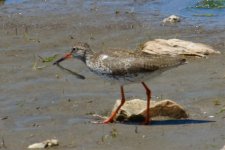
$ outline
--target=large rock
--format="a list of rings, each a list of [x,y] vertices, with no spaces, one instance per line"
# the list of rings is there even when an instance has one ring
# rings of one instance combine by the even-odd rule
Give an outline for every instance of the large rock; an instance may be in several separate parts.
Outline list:
[[[167,40],[163,39],[155,39],[155,40],[144,43],[142,47],[142,51],[150,54],[154,54],[161,55],[163,54],[175,56],[176,55],[183,55],[194,56],[205,57],[206,55],[213,54],[220,54],[220,52],[215,50],[210,46],[200,43],[196,43],[188,41],[186,41],[178,39],[171,39]]]
[[[171,100],[165,99],[167,100],[157,101],[151,101],[150,106],[150,112],[151,118],[160,117],[173,118],[175,119],[188,118],[188,115],[184,108],[175,102]],[[143,121],[146,115],[146,100],[134,99],[132,100],[126,101],[124,105],[121,108],[114,120],[121,121]],[[113,111],[117,108],[120,103],[120,100],[117,100],[112,111]]]

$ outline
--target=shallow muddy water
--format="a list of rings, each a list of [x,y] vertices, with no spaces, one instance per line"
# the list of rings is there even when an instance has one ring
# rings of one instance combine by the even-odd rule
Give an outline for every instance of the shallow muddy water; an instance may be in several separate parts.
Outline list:
[[[7,1],[0,6],[0,108],[0,135],[4,140],[8,149],[24,149],[30,144],[52,138],[60,139],[59,149],[143,149],[149,148],[157,150],[166,149],[200,149],[204,150],[219,149],[225,144],[225,114],[222,110],[225,106],[225,59],[224,55],[225,47],[225,34],[224,9],[214,9],[210,10],[193,8],[195,1],[181,1],[176,0],[168,1],[164,0],[160,1],[156,0],[150,1],[141,0],[115,1],[96,1],[68,0],[59,1],[53,0],[46,1],[42,0],[20,1]],[[153,126],[145,126],[121,124],[99,125],[89,123],[94,119],[90,114],[108,114],[114,104],[115,100],[119,98],[119,86],[106,82],[93,74],[78,60],[65,61],[62,65],[85,76],[86,80],[80,80],[54,66],[50,63],[44,63],[38,62],[38,66],[44,66],[43,69],[32,70],[34,62],[38,60],[39,56],[48,57],[58,53],[59,57],[70,50],[74,43],[81,41],[89,43],[93,49],[97,51],[109,48],[125,48],[133,50],[139,47],[139,44],[155,38],[178,38],[195,42],[200,42],[211,45],[223,54],[211,56],[207,59],[200,59],[168,71],[155,78],[146,82],[151,88],[153,92],[153,100],[157,97],[173,99],[186,108],[192,120],[182,122],[173,121],[169,122],[153,122]],[[145,92],[140,84],[125,85],[126,99],[137,98],[145,98]],[[182,20],[180,24],[165,26],[161,25],[161,20],[171,14],[181,16]],[[195,17],[194,14],[204,14],[213,13],[215,17]],[[193,120],[208,120],[216,122],[201,123]],[[116,132],[116,136],[112,136],[112,131]]]

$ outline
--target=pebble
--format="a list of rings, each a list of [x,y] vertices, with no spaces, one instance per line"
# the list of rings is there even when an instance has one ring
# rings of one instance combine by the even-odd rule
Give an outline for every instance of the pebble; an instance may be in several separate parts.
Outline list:
[[[214,118],[216,116],[207,116],[210,118]]]
[[[28,146],[28,149],[40,149],[47,148],[55,146],[58,146],[59,145],[59,141],[56,139],[49,139],[51,140],[46,140],[39,143],[35,143]]]
[[[164,21],[161,22],[166,23],[176,23],[181,21],[180,17],[173,15],[170,16],[162,20]]]

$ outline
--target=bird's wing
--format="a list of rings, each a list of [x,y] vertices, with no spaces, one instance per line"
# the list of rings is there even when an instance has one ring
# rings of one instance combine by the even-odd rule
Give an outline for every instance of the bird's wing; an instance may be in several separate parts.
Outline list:
[[[124,51],[114,51],[111,53],[101,54],[103,59],[102,58],[102,63],[105,67],[110,68],[111,71],[112,69],[112,74],[118,74],[118,75],[130,73],[143,72],[152,72],[161,69],[174,67],[179,65],[182,64],[183,59],[167,56],[160,56],[152,55],[140,54],[132,52]]]

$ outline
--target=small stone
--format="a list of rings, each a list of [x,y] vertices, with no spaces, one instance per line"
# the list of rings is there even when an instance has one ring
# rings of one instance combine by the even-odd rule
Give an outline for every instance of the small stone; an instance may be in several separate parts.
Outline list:
[[[60,77],[57,73],[55,76],[58,80]]]
[[[120,12],[121,11],[117,10],[116,9],[115,14],[119,14]]]
[[[8,119],[8,116],[3,116],[5,117],[0,118],[0,120],[4,120]]]
[[[176,23],[181,21],[180,17],[173,15],[170,16],[162,20],[164,21],[161,21],[165,24],[166,23]]]
[[[207,116],[210,118],[214,118],[216,116]]]

